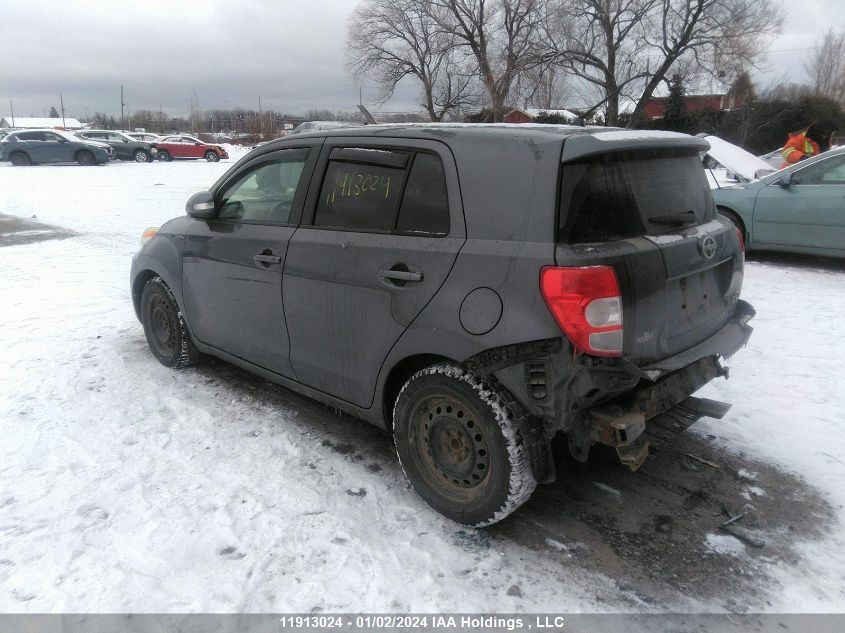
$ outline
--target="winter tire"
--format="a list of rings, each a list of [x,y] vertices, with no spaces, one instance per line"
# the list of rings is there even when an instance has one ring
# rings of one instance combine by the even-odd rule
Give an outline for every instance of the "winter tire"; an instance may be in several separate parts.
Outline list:
[[[84,150],[76,153],[76,160],[79,165],[88,166],[95,165],[96,161],[94,155],[88,151]]]
[[[403,470],[418,495],[435,510],[455,522],[475,527],[491,525],[509,515],[528,499],[536,486],[519,429],[524,412],[505,392],[488,380],[448,362],[420,370],[410,378],[401,390],[393,412],[395,445]]]
[[[10,161],[13,166],[26,166],[31,165],[31,161],[29,157],[25,154],[20,152],[16,152],[10,156]]]
[[[196,362],[200,355],[191,342],[186,325],[173,295],[169,288],[160,277],[155,277],[146,283],[142,292],[141,305],[142,322],[148,344],[153,354],[159,362],[168,367],[179,369],[186,367]]]
[[[164,162],[168,162],[172,160],[172,156],[168,152],[163,150],[159,150],[158,155],[158,159]]]
[[[151,159],[149,153],[143,150],[136,150],[133,154],[133,158],[135,162],[142,163],[147,162],[151,162]]]
[[[219,155],[215,152],[210,150],[205,153],[205,159],[209,162],[218,162],[220,159]]]

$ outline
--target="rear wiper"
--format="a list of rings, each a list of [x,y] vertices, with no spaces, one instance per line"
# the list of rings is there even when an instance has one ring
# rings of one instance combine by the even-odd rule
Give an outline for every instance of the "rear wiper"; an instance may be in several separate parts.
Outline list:
[[[697,216],[693,210],[689,210],[681,213],[669,214],[649,217],[648,222],[655,224],[660,224],[674,226],[680,226],[697,222]]]

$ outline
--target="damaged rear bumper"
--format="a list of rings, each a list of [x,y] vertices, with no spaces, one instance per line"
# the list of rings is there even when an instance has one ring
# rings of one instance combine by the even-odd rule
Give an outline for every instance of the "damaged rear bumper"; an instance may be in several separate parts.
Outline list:
[[[641,368],[633,367],[629,370],[643,378],[639,387],[607,404],[597,406],[587,410],[582,427],[569,434],[570,453],[577,459],[585,461],[591,444],[601,443],[615,448],[621,461],[633,470],[640,467],[649,454],[649,441],[646,432],[648,421],[662,414],[677,409],[690,424],[702,417],[722,418],[730,408],[729,404],[690,396],[714,378],[721,376],[727,377],[727,369],[721,366],[720,359],[729,357],[747,343],[753,329],[746,324],[756,313],[748,303],[740,301],[734,317],[715,334],[706,340],[678,354]]]

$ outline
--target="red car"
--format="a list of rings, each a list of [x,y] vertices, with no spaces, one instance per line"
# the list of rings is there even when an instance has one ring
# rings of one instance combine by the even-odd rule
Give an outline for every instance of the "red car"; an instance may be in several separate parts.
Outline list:
[[[173,136],[166,136],[156,143],[158,151],[158,158],[163,161],[170,161],[174,159],[195,159],[204,158],[210,162],[216,162],[223,158],[228,158],[228,154],[222,146],[209,144],[190,136],[177,135]]]

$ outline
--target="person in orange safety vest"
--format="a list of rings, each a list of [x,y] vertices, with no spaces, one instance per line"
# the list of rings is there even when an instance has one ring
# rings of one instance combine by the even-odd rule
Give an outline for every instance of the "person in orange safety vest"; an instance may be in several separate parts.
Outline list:
[[[791,134],[788,141],[783,148],[781,152],[785,162],[782,168],[819,154],[830,149],[831,137],[837,129],[835,122],[828,120],[822,120],[811,124],[807,129]]]

